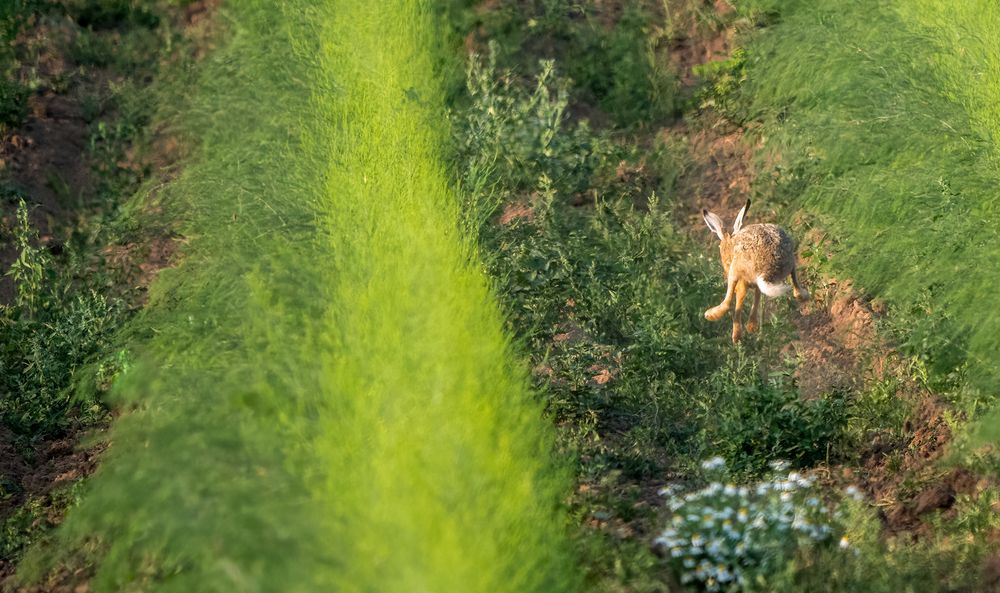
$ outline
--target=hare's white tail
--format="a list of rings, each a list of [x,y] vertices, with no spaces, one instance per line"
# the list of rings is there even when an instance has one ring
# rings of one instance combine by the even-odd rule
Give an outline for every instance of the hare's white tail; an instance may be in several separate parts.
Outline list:
[[[785,294],[791,290],[791,288],[788,284],[782,283],[773,284],[766,281],[763,276],[757,276],[756,283],[760,291],[765,295],[771,297],[778,297]]]

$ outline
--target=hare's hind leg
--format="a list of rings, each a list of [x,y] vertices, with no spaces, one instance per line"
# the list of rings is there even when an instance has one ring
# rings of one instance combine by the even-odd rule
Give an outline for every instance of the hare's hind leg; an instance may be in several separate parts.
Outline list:
[[[747,292],[747,284],[742,281],[737,281],[735,289],[735,305],[733,313],[733,322],[732,341],[735,343],[739,341],[742,335],[742,305]]]
[[[735,277],[730,277],[727,286],[727,291],[723,301],[718,305],[707,310],[704,315],[707,320],[716,321],[722,318],[728,310],[733,296],[735,286],[737,283]]]
[[[704,315],[707,320],[716,321],[722,318],[728,310],[738,281],[734,266],[731,263],[729,272],[727,276],[727,290],[723,301],[718,305],[707,310]]]
[[[748,333],[755,333],[760,326],[761,310],[761,294],[759,290],[756,286],[752,286],[751,289],[754,293],[753,302],[749,314],[749,319],[746,325],[746,329]]]
[[[793,294],[795,298],[801,301],[808,301],[810,297],[809,291],[800,283],[797,273],[797,271],[794,267],[790,275],[793,287]]]

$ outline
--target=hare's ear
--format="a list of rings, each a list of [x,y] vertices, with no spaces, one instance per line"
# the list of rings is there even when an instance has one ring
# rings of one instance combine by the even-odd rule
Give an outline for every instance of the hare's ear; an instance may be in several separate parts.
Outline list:
[[[733,228],[733,232],[734,234],[740,231],[743,225],[744,218],[752,202],[748,199],[744,206],[740,210],[735,220]]]
[[[722,220],[715,214],[703,208],[702,213],[705,221],[710,230],[716,234],[721,241],[724,237],[722,230],[724,226]]]

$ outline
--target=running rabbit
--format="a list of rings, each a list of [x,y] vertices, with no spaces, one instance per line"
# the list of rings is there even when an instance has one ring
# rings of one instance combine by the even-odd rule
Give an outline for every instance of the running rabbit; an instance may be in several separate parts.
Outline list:
[[[719,237],[722,264],[727,276],[727,290],[723,302],[705,311],[705,318],[712,321],[720,320],[730,307],[731,300],[735,297],[735,306],[732,339],[735,344],[742,336],[742,304],[748,290],[754,290],[754,299],[746,329],[753,334],[759,327],[759,306],[761,293],[771,297],[783,296],[791,288],[795,297],[801,301],[809,300],[809,292],[800,284],[796,271],[795,257],[792,239],[782,228],[772,224],[754,224],[743,227],[743,221],[751,202],[747,201],[736,217],[732,234],[725,232],[723,223],[719,216],[703,208],[702,213],[707,226]],[[791,276],[792,287],[784,283],[784,278]]]

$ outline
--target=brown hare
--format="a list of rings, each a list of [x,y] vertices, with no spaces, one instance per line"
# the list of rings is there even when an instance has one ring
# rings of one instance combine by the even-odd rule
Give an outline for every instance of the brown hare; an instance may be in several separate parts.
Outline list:
[[[786,277],[790,277],[795,298],[804,301],[809,299],[809,292],[800,284],[796,271],[796,260],[792,240],[782,228],[772,224],[754,224],[743,227],[743,221],[751,203],[749,199],[736,216],[732,234],[725,232],[723,223],[719,216],[703,208],[702,213],[707,226],[719,237],[722,265],[727,277],[727,290],[723,302],[705,311],[705,318],[712,321],[720,320],[729,309],[731,301],[735,298],[732,339],[735,344],[742,337],[742,305],[748,290],[753,290],[754,298],[746,329],[751,334],[759,328],[760,308],[760,293],[773,298],[784,295],[791,288],[783,282]]]

